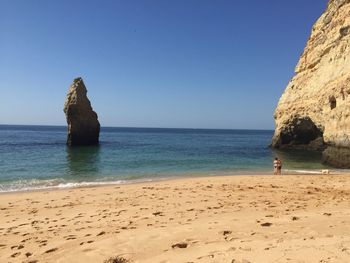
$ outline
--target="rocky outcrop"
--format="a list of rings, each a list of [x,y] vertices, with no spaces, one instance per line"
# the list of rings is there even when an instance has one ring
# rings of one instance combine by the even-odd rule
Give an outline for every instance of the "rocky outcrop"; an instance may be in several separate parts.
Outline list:
[[[303,53],[295,69],[295,75],[291,80],[280,99],[274,115],[276,127],[271,146],[278,148],[303,147],[301,148],[324,150],[323,155],[326,162],[335,166],[350,167],[350,38],[350,0],[330,0],[326,10],[313,26],[311,34]]]
[[[98,144],[99,140],[100,125],[99,123],[97,114],[93,110],[90,102],[87,96],[87,90],[82,79],[83,78],[75,78],[68,92],[64,107],[64,111],[68,125],[68,130],[67,143],[69,146],[82,145],[93,145]]]

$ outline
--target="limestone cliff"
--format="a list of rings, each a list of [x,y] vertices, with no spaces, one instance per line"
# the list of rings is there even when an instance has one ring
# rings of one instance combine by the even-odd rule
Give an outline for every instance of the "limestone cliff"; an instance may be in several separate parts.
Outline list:
[[[100,125],[99,123],[97,114],[93,110],[90,103],[89,99],[87,97],[87,91],[82,78],[75,78],[68,92],[64,107],[64,112],[65,112],[68,125],[68,129],[67,144],[71,146],[80,145],[91,145],[98,144],[99,140]]]
[[[326,10],[313,26],[311,34],[303,53],[295,69],[295,75],[291,80],[280,99],[274,115],[276,127],[271,146],[278,148],[298,147],[324,150],[323,154],[325,162],[341,167],[350,167],[350,38],[350,0],[330,0]]]

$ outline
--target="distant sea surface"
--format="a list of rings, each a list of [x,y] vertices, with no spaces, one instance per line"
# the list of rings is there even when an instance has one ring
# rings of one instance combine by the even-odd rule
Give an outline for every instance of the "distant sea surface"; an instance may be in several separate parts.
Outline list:
[[[328,168],[321,164],[321,157],[318,153],[299,151],[286,153],[271,150],[268,146],[274,131],[258,130],[228,130],[194,129],[128,128],[111,128],[105,127],[101,129],[99,146],[78,147],[72,148],[66,146],[67,127],[53,126],[24,126],[0,125],[0,192],[55,188],[62,188],[89,185],[110,184],[140,181],[159,180],[169,178],[210,175],[271,174],[273,157],[277,156],[282,159],[284,172],[293,173],[314,172]]]

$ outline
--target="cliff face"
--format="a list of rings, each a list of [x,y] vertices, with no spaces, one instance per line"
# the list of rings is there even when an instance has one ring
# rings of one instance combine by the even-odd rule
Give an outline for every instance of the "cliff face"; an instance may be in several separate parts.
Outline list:
[[[303,53],[295,69],[295,75],[291,80],[280,99],[274,115],[276,127],[271,146],[278,148],[286,148],[291,147],[324,150],[323,154],[325,162],[341,167],[350,167],[350,38],[350,0],[330,0],[326,10],[313,26],[311,34]]]
[[[81,78],[76,78],[73,82],[68,92],[64,107],[64,112],[65,112],[68,125],[68,129],[67,144],[71,146],[80,145],[91,145],[98,144],[99,140],[100,125],[98,119],[96,112],[94,112],[92,108],[89,100],[87,97],[87,91],[83,81]]]

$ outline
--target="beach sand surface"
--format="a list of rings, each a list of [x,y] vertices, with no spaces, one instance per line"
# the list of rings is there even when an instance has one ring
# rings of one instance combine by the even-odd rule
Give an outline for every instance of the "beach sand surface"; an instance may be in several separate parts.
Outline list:
[[[343,175],[234,176],[191,178],[134,184],[46,191],[0,194],[0,262],[103,262],[109,258],[118,256],[134,262],[235,262],[350,262],[350,175]]]

